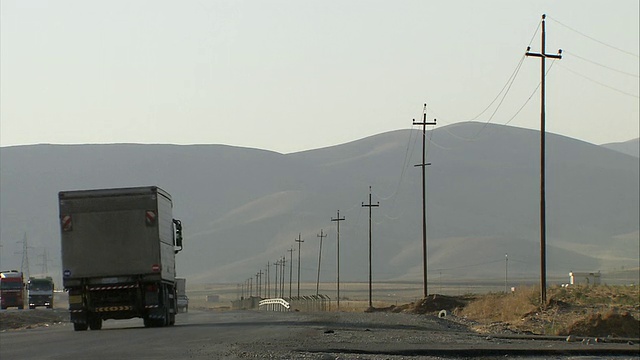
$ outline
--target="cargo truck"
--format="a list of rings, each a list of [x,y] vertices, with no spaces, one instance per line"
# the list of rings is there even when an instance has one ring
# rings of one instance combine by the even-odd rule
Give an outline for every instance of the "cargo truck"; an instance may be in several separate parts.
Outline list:
[[[24,280],[22,272],[15,270],[8,271],[0,271],[0,309],[6,309],[10,307],[16,307],[19,309],[24,309]]]
[[[43,306],[47,308],[53,308],[54,283],[51,277],[40,278],[30,277],[27,284],[28,298],[29,309],[34,309],[39,306]]]
[[[118,319],[142,318],[145,327],[155,327],[173,325],[177,311],[175,256],[182,248],[182,222],[173,218],[171,195],[157,186],[88,190],[62,191],[58,193],[63,277],[63,285],[69,296],[70,319],[76,331],[101,329],[103,320]]]

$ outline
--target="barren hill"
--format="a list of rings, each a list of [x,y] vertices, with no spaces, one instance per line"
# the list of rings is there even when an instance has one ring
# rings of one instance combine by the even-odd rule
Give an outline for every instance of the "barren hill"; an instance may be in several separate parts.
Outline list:
[[[302,237],[301,268],[303,282],[316,278],[320,229],[329,235],[324,239],[321,276],[324,282],[335,278],[336,258],[336,229],[331,217],[346,216],[341,225],[341,278],[349,282],[368,278],[368,209],[363,207],[372,185],[374,203],[379,202],[381,207],[372,209],[374,279],[421,280],[421,179],[418,164],[421,160],[420,131],[402,130],[377,135],[338,146],[289,154],[219,145],[38,145],[0,148],[0,234],[2,243],[1,268],[20,268],[20,241],[26,233],[34,260],[45,246],[53,256],[59,251],[57,192],[63,190],[146,185],[157,185],[172,193],[176,215],[185,225],[185,250],[178,255],[178,273],[198,282],[240,282],[288,253],[299,233]],[[477,278],[500,279],[504,274],[504,254],[509,253],[509,273],[514,277],[536,279],[538,275],[539,231],[539,169],[538,132],[506,126],[463,123],[430,130],[427,160],[433,164],[427,168],[429,263],[430,276],[442,276],[452,279]],[[639,266],[639,167],[637,159],[596,145],[548,133],[547,142],[547,206],[548,272],[562,277],[570,271],[603,271]],[[57,277],[61,272],[58,256],[48,267]],[[37,273],[39,266],[32,266],[31,273]]]

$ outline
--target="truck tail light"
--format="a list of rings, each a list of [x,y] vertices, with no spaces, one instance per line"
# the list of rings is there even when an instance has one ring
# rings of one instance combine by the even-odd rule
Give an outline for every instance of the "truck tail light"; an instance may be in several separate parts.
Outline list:
[[[73,228],[72,223],[72,219],[71,215],[63,215],[61,218],[61,225],[62,231],[67,232],[72,231]]]
[[[147,210],[145,213],[145,221],[147,226],[151,226],[155,225],[157,217],[157,213],[153,210]]]

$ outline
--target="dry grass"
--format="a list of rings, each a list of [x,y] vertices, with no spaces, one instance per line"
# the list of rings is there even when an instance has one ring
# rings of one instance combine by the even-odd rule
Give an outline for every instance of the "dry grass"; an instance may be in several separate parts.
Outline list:
[[[639,338],[640,321],[640,295],[638,286],[605,286],[593,286],[551,287],[547,293],[548,303],[540,307],[539,290],[533,287],[521,289],[517,292],[512,294],[496,293],[479,296],[465,307],[456,312],[457,315],[478,322],[476,329],[481,332],[490,332],[500,328],[505,331],[510,331],[549,335],[561,335],[570,334],[586,336],[600,336],[604,333],[615,336]]]
[[[464,316],[473,319],[482,319],[483,322],[511,322],[519,320],[525,315],[537,309],[539,301],[538,298],[539,293],[533,287],[523,288],[516,292],[510,294],[498,293],[491,293],[476,297],[476,300],[472,301],[465,307],[455,312],[459,316]]]

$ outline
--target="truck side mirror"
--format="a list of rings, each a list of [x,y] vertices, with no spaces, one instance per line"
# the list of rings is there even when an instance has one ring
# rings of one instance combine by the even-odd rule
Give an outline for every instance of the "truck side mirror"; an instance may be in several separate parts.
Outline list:
[[[181,251],[183,247],[182,242],[183,242],[182,229],[182,225],[180,220],[174,219],[173,220],[173,224],[175,225],[176,245],[179,249],[175,251],[176,255],[179,251]]]

